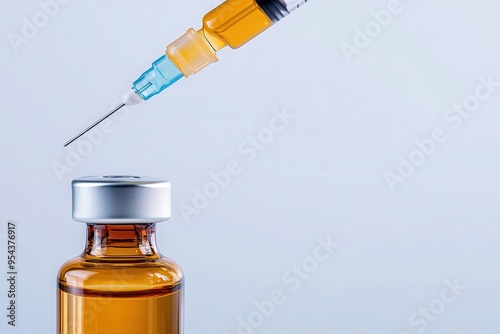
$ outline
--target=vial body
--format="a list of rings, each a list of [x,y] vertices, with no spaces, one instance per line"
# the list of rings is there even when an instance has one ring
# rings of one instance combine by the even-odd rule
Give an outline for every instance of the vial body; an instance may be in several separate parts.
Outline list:
[[[129,334],[143,333],[154,334],[179,334],[183,332],[182,324],[183,312],[183,276],[181,268],[173,261],[162,256],[156,248],[155,237],[155,224],[115,225],[104,225],[92,224],[87,227],[87,244],[82,255],[65,263],[60,269],[58,277],[58,334],[108,334],[112,333]]]

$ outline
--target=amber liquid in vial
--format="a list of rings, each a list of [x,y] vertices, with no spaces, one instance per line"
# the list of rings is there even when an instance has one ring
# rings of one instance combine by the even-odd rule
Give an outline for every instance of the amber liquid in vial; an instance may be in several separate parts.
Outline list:
[[[79,257],[64,264],[59,273],[58,286],[58,305],[59,311],[58,334],[182,334],[182,271],[172,260],[162,257],[157,250],[154,239],[155,229],[154,224],[144,224],[142,225],[88,225],[88,238],[85,252]]]

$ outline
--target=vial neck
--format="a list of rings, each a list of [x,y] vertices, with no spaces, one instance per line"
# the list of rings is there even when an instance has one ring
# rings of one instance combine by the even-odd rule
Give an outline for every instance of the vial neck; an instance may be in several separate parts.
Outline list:
[[[87,242],[84,257],[115,258],[159,258],[160,254],[156,246],[156,224],[113,225],[88,224],[87,227]]]

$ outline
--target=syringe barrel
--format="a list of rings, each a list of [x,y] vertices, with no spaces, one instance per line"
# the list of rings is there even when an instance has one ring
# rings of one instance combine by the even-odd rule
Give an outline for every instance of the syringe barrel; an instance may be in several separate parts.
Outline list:
[[[227,0],[206,14],[203,19],[203,32],[216,51],[223,46],[227,45],[234,49],[238,48],[245,44],[271,26],[273,22],[258,4],[256,0]]]
[[[216,51],[227,45],[234,49],[239,48],[302,5],[308,0],[227,0],[205,15],[203,19],[203,31],[207,39]]]

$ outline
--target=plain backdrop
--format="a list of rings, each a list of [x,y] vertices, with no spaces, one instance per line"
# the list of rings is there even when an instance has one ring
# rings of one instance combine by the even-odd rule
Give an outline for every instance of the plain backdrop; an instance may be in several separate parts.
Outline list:
[[[312,1],[238,50],[224,49],[219,54],[220,61],[137,107],[117,114],[108,125],[106,134],[89,147],[87,138],[64,150],[61,144],[112,108],[134,80],[164,53],[164,47],[191,27],[199,29],[202,16],[218,3],[209,0],[133,1],[68,1],[44,16],[39,0],[0,1],[0,172],[0,277],[6,277],[7,252],[5,238],[8,220],[17,222],[18,310],[16,328],[7,325],[7,281],[0,278],[0,332],[55,334],[57,270],[64,261],[81,253],[85,239],[85,226],[71,220],[71,180],[80,176],[117,174],[148,175],[169,179],[173,186],[173,219],[158,226],[158,243],[162,252],[182,265],[186,274],[185,333],[340,333],[344,334],[471,333],[491,334],[500,332],[500,272],[498,261],[500,246],[500,88],[494,84],[488,97],[480,101],[473,97],[482,79],[500,83],[499,3],[494,1],[401,1],[398,14],[375,24],[374,14],[395,4],[390,1]],[[339,246],[322,263],[312,259],[319,239],[333,239]],[[239,163],[239,173],[217,188],[211,179],[225,170],[229,162]],[[276,290],[283,292],[285,300],[263,315],[257,306]],[[293,115],[282,131],[271,133],[268,127],[278,112]],[[265,142],[252,154],[243,152],[259,134]],[[451,109],[465,103],[474,111],[460,116]],[[355,43],[359,45],[349,62],[342,50]],[[437,130],[443,140],[433,145],[428,140]],[[371,28],[369,42],[358,33]],[[291,274],[294,265],[309,273]],[[29,32],[26,22],[41,26]],[[240,329],[242,321],[251,323],[252,328]],[[461,287],[454,293],[448,286],[454,284]],[[13,37],[26,39],[16,46]],[[396,182],[391,188],[386,175]],[[71,154],[84,152],[79,160]]]

